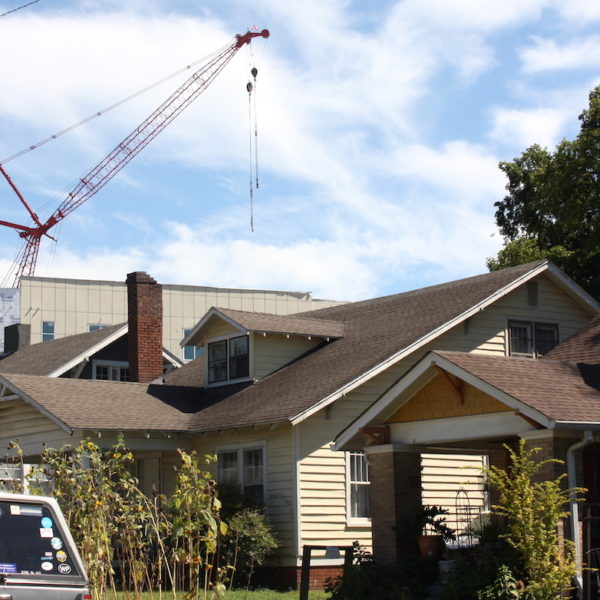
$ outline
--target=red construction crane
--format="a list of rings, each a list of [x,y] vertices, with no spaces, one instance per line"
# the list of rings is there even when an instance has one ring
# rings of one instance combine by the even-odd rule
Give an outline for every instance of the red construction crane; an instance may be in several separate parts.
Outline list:
[[[256,37],[269,38],[269,30],[264,29],[259,32],[250,31],[236,35],[235,40],[199,69],[190,77],[144,121],[103,159],[84,176],[44,224],[43,224],[0,164],[0,172],[7,180],[29,213],[34,222],[30,227],[0,220],[0,224],[19,231],[19,236],[26,240],[15,276],[14,287],[18,287],[22,275],[34,275],[39,247],[43,235],[52,238],[48,233],[50,229],[99,191],[107,183],[153,139],[208,87],[241,47]]]

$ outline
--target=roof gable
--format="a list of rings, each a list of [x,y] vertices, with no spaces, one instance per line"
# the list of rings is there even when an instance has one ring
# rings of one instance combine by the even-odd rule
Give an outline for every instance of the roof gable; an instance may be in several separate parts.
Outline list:
[[[291,315],[281,315],[243,311],[212,307],[182,341],[180,345],[198,345],[202,333],[215,318],[219,318],[241,332],[246,333],[255,332],[265,334],[273,334],[294,335],[327,339],[334,339],[343,336],[344,327],[342,322],[331,320],[311,318],[307,316]]]

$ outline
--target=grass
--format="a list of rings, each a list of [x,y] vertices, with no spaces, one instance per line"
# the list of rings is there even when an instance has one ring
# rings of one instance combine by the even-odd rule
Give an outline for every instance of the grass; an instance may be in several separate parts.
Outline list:
[[[226,593],[225,600],[298,600],[299,596],[299,591],[280,592],[272,590],[265,589],[263,590],[255,590],[251,591],[239,590],[229,591]],[[323,591],[310,591],[309,596],[309,600],[328,600],[328,594]],[[146,593],[142,596],[142,600],[158,600],[158,593]],[[133,594],[127,594],[119,593],[116,600],[129,600],[134,598]],[[171,593],[163,593],[162,600],[172,600]],[[111,593],[106,600],[112,600],[113,597]],[[177,600],[184,598],[181,595]]]

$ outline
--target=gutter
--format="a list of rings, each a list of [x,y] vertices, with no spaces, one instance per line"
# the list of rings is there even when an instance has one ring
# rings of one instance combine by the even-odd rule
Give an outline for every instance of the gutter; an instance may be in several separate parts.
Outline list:
[[[575,549],[577,598],[581,600],[583,596],[582,554],[581,539],[579,528],[579,514],[577,497],[575,492],[571,492],[569,504],[571,516],[570,520],[571,534]],[[576,487],[577,480],[576,473],[575,452],[586,446],[594,441],[593,435],[590,430],[586,430],[581,440],[571,445],[567,450],[567,463],[568,485],[570,489]]]

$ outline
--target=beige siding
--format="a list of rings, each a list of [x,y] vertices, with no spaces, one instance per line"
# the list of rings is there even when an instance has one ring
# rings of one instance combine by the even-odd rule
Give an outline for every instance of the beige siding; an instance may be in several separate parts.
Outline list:
[[[487,466],[487,458],[482,455],[465,455],[421,454],[422,472],[422,500],[424,505],[430,505],[441,506],[448,511],[446,522],[458,535],[465,535],[468,531],[468,527],[482,512],[489,510],[488,499],[485,489],[485,479],[482,469]]]
[[[67,432],[21,400],[0,402],[0,446],[5,449],[10,441],[19,440],[19,444],[27,456],[32,453],[37,454],[44,442],[50,447],[59,448],[68,443],[74,442]]]
[[[506,332],[508,320],[526,320],[559,324],[559,340],[562,341],[586,324],[593,316],[576,303],[550,280],[545,275],[537,277],[538,289],[538,306],[528,306],[527,285],[522,286],[500,299],[491,306],[469,319],[466,325],[461,325],[441,336],[430,345],[430,349],[470,351],[506,355]]]
[[[281,547],[276,556],[276,560],[286,560],[286,564],[295,564],[296,501],[295,490],[295,468],[293,456],[293,435],[291,425],[281,425],[273,430],[268,427],[261,428],[255,431],[249,428],[236,433],[229,431],[222,434],[211,434],[195,439],[195,449],[202,454],[215,454],[219,448],[241,446],[247,443],[266,444],[267,491],[268,503],[265,511],[276,531]],[[209,467],[216,477],[216,463],[212,463]]]
[[[54,321],[56,338],[88,331],[89,324],[101,324],[110,325],[127,321],[127,298],[125,282],[80,280],[38,277],[24,277],[21,282],[21,322],[30,324],[32,343],[41,342],[42,321]],[[261,290],[251,290],[163,284],[163,294],[164,330],[163,334],[165,348],[182,359],[183,352],[179,345],[185,329],[192,329],[211,307],[217,307],[277,314],[291,314],[334,305],[338,302],[312,299],[310,293]]]
[[[253,343],[254,377],[259,380],[272,373],[300,356],[309,350],[319,345],[320,340],[310,340],[306,337],[294,336],[287,337],[283,335],[268,334],[265,336],[258,334],[253,334]]]

